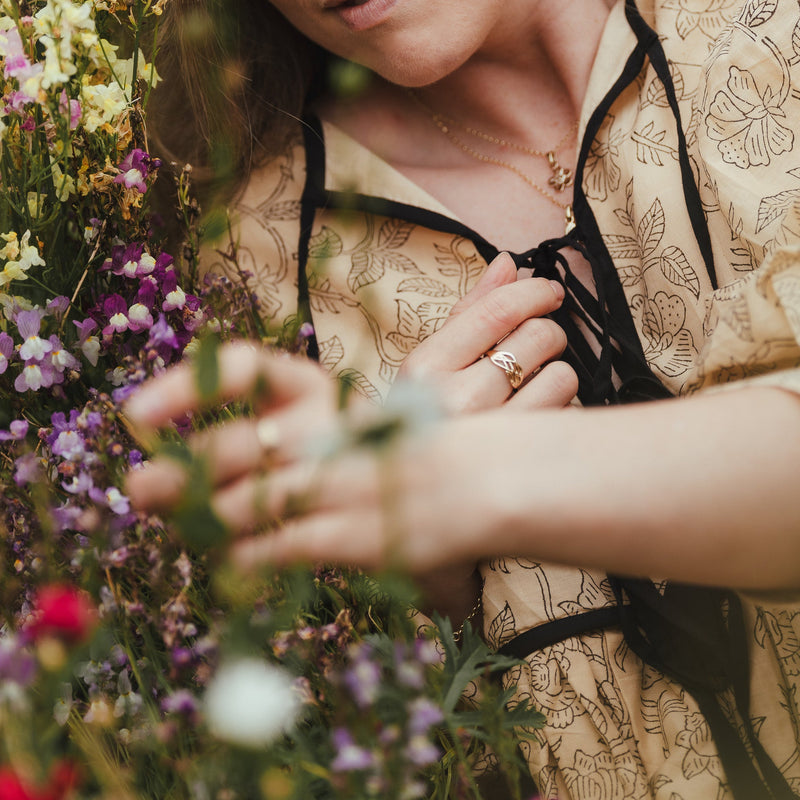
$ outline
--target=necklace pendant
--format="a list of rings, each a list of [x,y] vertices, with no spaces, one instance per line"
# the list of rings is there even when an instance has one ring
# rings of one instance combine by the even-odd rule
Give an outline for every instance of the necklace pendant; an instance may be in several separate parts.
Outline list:
[[[576,228],[576,222],[573,209],[571,205],[567,205],[565,209],[565,234],[568,235]]]
[[[560,165],[554,152],[550,151],[546,155],[547,160],[553,174],[547,183],[558,192],[562,192],[573,184],[573,174],[571,169],[564,168]]]

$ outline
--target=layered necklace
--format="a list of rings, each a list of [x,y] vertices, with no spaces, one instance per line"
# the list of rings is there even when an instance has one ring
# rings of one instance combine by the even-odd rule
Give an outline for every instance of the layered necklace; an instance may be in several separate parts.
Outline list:
[[[547,200],[564,212],[566,234],[576,226],[571,204],[562,202],[555,193],[562,193],[573,184],[574,178],[572,170],[564,167],[559,162],[558,153],[573,137],[579,127],[576,121],[552,149],[543,151],[488,134],[477,129],[463,124],[431,108],[410,88],[408,94],[427,114],[435,125],[448,139],[454,145],[467,155],[480,162],[498,166],[514,173]],[[475,149],[463,140],[455,131],[456,129],[469,136],[499,147],[506,147],[530,156],[546,160],[551,170],[551,175],[548,181],[549,190],[541,186],[532,177],[512,163]]]

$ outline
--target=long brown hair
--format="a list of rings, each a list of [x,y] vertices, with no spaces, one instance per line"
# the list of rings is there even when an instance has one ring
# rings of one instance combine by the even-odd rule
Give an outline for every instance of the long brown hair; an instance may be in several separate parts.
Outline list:
[[[167,7],[160,32],[157,68],[163,80],[154,92],[148,112],[152,137],[160,155],[181,165],[191,163],[200,182],[240,183],[253,168],[281,151],[297,124],[310,90],[324,70],[325,53],[292,27],[267,0],[173,0]]]

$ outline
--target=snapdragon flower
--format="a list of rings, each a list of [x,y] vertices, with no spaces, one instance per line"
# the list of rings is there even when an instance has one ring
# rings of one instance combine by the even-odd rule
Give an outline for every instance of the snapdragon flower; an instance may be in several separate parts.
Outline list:
[[[9,361],[14,353],[14,343],[12,338],[7,332],[0,332],[0,376],[7,371]]]
[[[39,310],[21,311],[17,316],[16,323],[23,341],[19,351],[20,358],[27,362],[32,359],[40,361],[53,349],[52,343],[39,336],[41,326],[42,314]]]
[[[114,178],[114,182],[122,185],[129,189],[135,189],[143,195],[147,190],[147,185],[145,181],[151,171],[157,169],[161,163],[159,159],[153,159],[144,151],[139,148],[134,148],[118,166],[120,173]]]

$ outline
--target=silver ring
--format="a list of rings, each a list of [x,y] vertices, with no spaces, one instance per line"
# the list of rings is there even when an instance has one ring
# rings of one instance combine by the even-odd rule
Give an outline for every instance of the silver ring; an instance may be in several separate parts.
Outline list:
[[[524,374],[521,366],[514,355],[508,351],[491,349],[486,354],[490,361],[494,364],[502,369],[506,375],[513,390],[518,389],[524,380]]]

